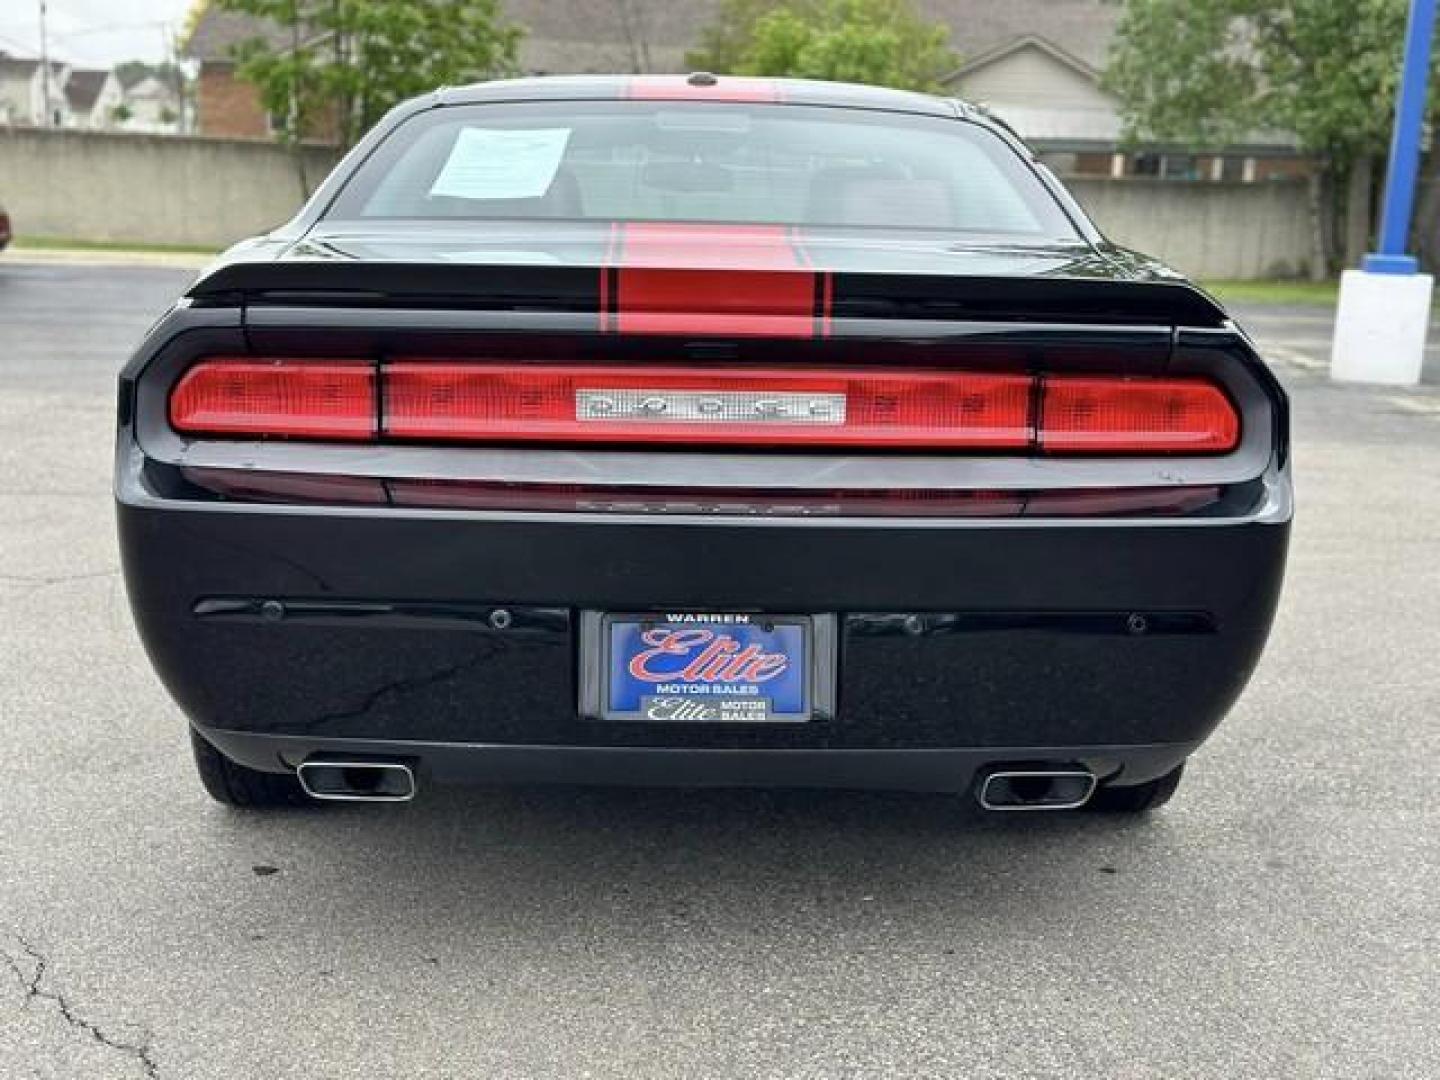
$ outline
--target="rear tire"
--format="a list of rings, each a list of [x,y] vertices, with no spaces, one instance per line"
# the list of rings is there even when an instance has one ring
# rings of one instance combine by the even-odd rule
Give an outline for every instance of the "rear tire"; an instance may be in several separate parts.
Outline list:
[[[192,728],[190,734],[194,760],[202,785],[211,797],[224,805],[246,808],[290,807],[313,805],[293,774],[264,772],[239,765],[226,757]]]
[[[1185,766],[1184,761],[1170,772],[1156,779],[1135,786],[1099,787],[1085,806],[1087,810],[1106,813],[1143,813],[1162,807],[1172,798],[1180,783]]]

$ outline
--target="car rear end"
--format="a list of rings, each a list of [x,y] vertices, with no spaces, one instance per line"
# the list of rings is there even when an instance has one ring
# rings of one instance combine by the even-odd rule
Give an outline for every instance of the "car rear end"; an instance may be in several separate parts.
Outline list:
[[[995,806],[1068,806],[1174,774],[1235,701],[1261,653],[1280,590],[1291,509],[1285,397],[1252,348],[1208,298],[1136,257],[1108,248],[1006,135],[943,102],[925,108],[1028,176],[1042,235],[979,236],[929,223],[944,210],[918,156],[906,173],[842,154],[810,173],[803,220],[695,220],[694,207],[728,206],[774,109],[812,125],[856,121],[880,132],[921,122],[893,108],[740,93],[698,106],[691,90],[565,97],[543,80],[517,102],[496,91],[419,105],[362,146],[287,233],[249,245],[204,277],[151,334],[121,378],[116,490],[126,579],[138,625],[154,665],[206,745],[243,770],[301,778],[322,797],[403,797],[414,789],[383,770],[436,779],[976,789]],[[616,170],[693,209],[683,219],[627,218],[583,205],[615,198]],[[650,146],[646,164],[608,171],[630,146],[586,144],[590,113]],[[467,139],[528,159],[499,179],[454,156]],[[397,180],[418,171],[432,217],[405,213]],[[569,206],[543,205],[570,182]]]

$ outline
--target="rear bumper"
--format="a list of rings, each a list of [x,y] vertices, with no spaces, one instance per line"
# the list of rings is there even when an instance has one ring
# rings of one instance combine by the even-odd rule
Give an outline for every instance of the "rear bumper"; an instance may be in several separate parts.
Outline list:
[[[146,487],[141,455],[131,448],[118,473],[119,528],[126,581],[140,634],[161,677],[192,721],[224,751],[259,768],[284,768],[305,753],[343,750],[422,758],[425,768],[480,778],[765,783],[934,788],[964,787],[980,765],[1011,760],[1084,760],[1098,773],[1142,780],[1171,768],[1207,736],[1240,692],[1261,653],[1280,592],[1291,511],[1289,476],[1272,472],[1256,510],[1242,518],[1119,520],[735,520],[232,504],[167,498]],[[835,718],[802,726],[698,727],[606,723],[584,719],[578,709],[578,630],[581,611],[646,609],[836,614],[839,633]],[[497,606],[513,616],[503,630],[489,620]]]
[[[974,788],[980,773],[1002,764],[1043,764],[1072,766],[1089,772],[1104,784],[1134,785],[1155,779],[1174,769],[1197,748],[1194,743],[1135,746],[1042,747],[907,749],[703,749],[663,747],[542,746],[312,738],[202,729],[204,736],[232,760],[261,771],[288,771],[307,760],[339,757],[406,762],[416,771],[421,783],[571,784],[670,787],[805,787],[943,792],[965,792]]]

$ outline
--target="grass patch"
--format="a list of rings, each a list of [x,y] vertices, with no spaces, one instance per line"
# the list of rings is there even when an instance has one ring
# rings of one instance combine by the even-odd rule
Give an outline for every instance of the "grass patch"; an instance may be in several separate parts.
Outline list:
[[[1280,281],[1203,281],[1201,285],[1224,303],[1333,306],[1338,299],[1338,282],[1333,280],[1322,282]]]
[[[218,254],[221,249],[203,245],[184,245],[150,244],[119,241],[100,241],[34,236],[17,236],[14,240],[14,247],[18,250],[45,251],[60,251],[131,252],[161,254],[185,254],[208,255]]]

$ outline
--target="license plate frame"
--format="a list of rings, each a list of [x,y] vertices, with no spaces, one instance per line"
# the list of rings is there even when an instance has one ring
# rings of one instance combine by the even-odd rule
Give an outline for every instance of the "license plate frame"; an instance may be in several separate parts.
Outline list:
[[[836,651],[836,617],[829,614],[792,614],[674,609],[667,612],[580,612],[580,713],[584,718],[612,722],[699,727],[801,726],[834,718]],[[677,698],[689,705],[719,706],[726,702],[746,702],[744,709],[737,705],[710,709],[679,706],[655,709],[635,695],[638,680],[623,678],[617,686],[614,658],[618,631],[632,647],[641,627],[719,630],[750,645],[764,640],[774,631],[793,639],[797,630],[803,643],[801,682],[804,707],[776,709],[773,697],[762,713],[750,703],[766,697],[761,689],[751,693],[703,692],[657,695],[666,699]]]

